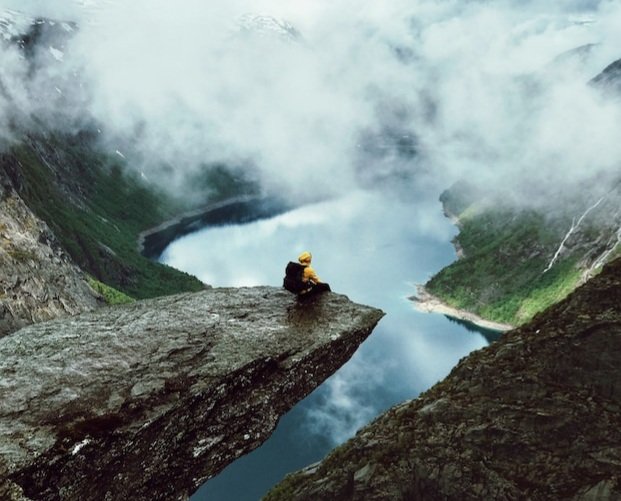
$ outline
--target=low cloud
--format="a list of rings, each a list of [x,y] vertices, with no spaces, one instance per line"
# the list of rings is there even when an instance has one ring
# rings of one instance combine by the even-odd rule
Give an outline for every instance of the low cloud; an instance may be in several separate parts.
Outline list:
[[[46,2],[31,1],[5,4],[38,15],[76,21],[80,28],[65,47],[62,64],[40,57],[34,79],[9,49],[3,59],[4,81],[12,90],[17,110],[28,116],[62,117],[58,124],[79,124],[86,118],[101,123],[103,142],[112,152],[119,149],[150,178],[172,186],[214,162],[243,167],[259,178],[264,189],[306,198],[339,195],[356,186],[377,186],[395,179],[415,187],[438,190],[465,176],[499,192],[513,187],[520,201],[530,185],[551,186],[550,191],[616,175],[620,155],[621,109],[618,101],[586,83],[619,56],[621,8],[615,1],[568,1],[547,5],[518,1],[470,2],[420,0],[387,2],[246,0],[205,2],[190,0],[180,5],[164,0],[123,2],[118,0]],[[580,57],[561,54],[592,43]],[[16,90],[24,78],[28,83],[28,100]],[[33,106],[33,96],[62,94]],[[257,18],[254,28],[246,29],[254,13],[272,17]],[[286,36],[287,21],[300,36]]]

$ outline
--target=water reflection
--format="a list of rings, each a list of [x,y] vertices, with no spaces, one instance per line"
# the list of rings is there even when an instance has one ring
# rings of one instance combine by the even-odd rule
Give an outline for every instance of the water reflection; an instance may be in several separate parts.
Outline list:
[[[470,321],[458,319],[450,316],[445,317],[450,321],[456,323],[462,326],[467,330],[471,332],[477,332],[483,335],[489,344],[501,338],[505,331],[500,331],[479,326]]]
[[[372,335],[361,347],[350,361],[282,419],[274,435],[260,448],[229,466],[223,473],[210,481],[193,496],[192,500],[256,500],[287,473],[320,459],[335,446],[353,435],[358,428],[395,403],[415,397],[446,375],[459,359],[471,351],[487,345],[490,334],[437,315],[418,313],[407,298],[415,291],[411,283],[425,282],[430,275],[454,259],[454,251],[449,243],[456,230],[443,216],[436,201],[411,201],[380,194],[356,193],[345,199],[304,207],[273,218],[244,225],[206,229],[176,241],[165,252],[162,261],[185,270],[216,286],[281,285],[285,264],[306,249],[313,251],[315,270],[338,292],[347,294],[352,300],[382,308],[387,314]]]

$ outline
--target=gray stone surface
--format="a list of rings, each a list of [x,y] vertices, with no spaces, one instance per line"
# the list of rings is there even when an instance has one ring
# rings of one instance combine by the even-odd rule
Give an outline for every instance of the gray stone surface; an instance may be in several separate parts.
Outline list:
[[[352,303],[345,296],[329,293],[303,305],[282,289],[260,287],[237,289],[217,289],[150,300],[113,308],[104,308],[70,318],[29,326],[0,340],[0,471],[5,470],[0,490],[8,499],[20,499],[21,493],[31,499],[58,500],[182,499],[237,457],[257,447],[269,436],[280,416],[345,363],[382,317],[382,311]]]
[[[363,429],[351,440],[331,453],[322,463],[288,477],[267,496],[266,500],[477,500],[481,499],[576,500],[621,500],[621,259],[617,259],[565,300],[536,317],[531,323],[504,335],[500,341],[463,359],[448,377],[415,400],[396,406]]]
[[[0,337],[26,325],[78,313],[92,309],[98,305],[96,293],[88,286],[81,271],[72,262],[68,256],[61,248],[49,228],[31,212],[0,172]]]

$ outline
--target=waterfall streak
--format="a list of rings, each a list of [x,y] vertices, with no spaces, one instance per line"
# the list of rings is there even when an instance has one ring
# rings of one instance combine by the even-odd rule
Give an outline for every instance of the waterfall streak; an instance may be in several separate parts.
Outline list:
[[[621,242],[621,228],[620,226],[616,233],[616,239],[608,249],[598,258],[594,262],[591,266],[588,271],[587,276],[592,276],[593,272],[598,268],[604,264],[608,258]]]
[[[575,216],[572,220],[572,224],[570,228],[561,242],[557,250],[546,268],[542,273],[549,271],[558,259],[563,249],[565,244],[568,239],[580,225],[587,215],[593,210],[599,206],[606,196],[602,196],[596,203],[591,206],[582,214],[580,218],[576,221]]]

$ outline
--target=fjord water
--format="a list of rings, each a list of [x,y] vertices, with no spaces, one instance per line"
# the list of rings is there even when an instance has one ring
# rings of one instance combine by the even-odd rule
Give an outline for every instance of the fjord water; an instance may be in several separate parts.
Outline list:
[[[437,199],[413,201],[390,194],[355,193],[346,198],[306,206],[275,217],[247,224],[207,228],[177,240],[166,249],[161,261],[194,274],[213,286],[281,285],[285,265],[305,249],[314,253],[313,266],[321,278],[330,283],[334,291],[345,294],[354,301],[382,308],[387,315],[348,363],[282,418],[275,432],[260,448],[236,461],[195,493],[191,500],[240,501],[258,499],[286,474],[320,460],[333,448],[353,435],[357,429],[394,404],[413,398],[445,376],[461,357],[489,343],[483,335],[443,316],[417,312],[408,297],[415,293],[414,284],[424,282],[434,273],[456,258],[450,241],[456,230],[443,215]]]

